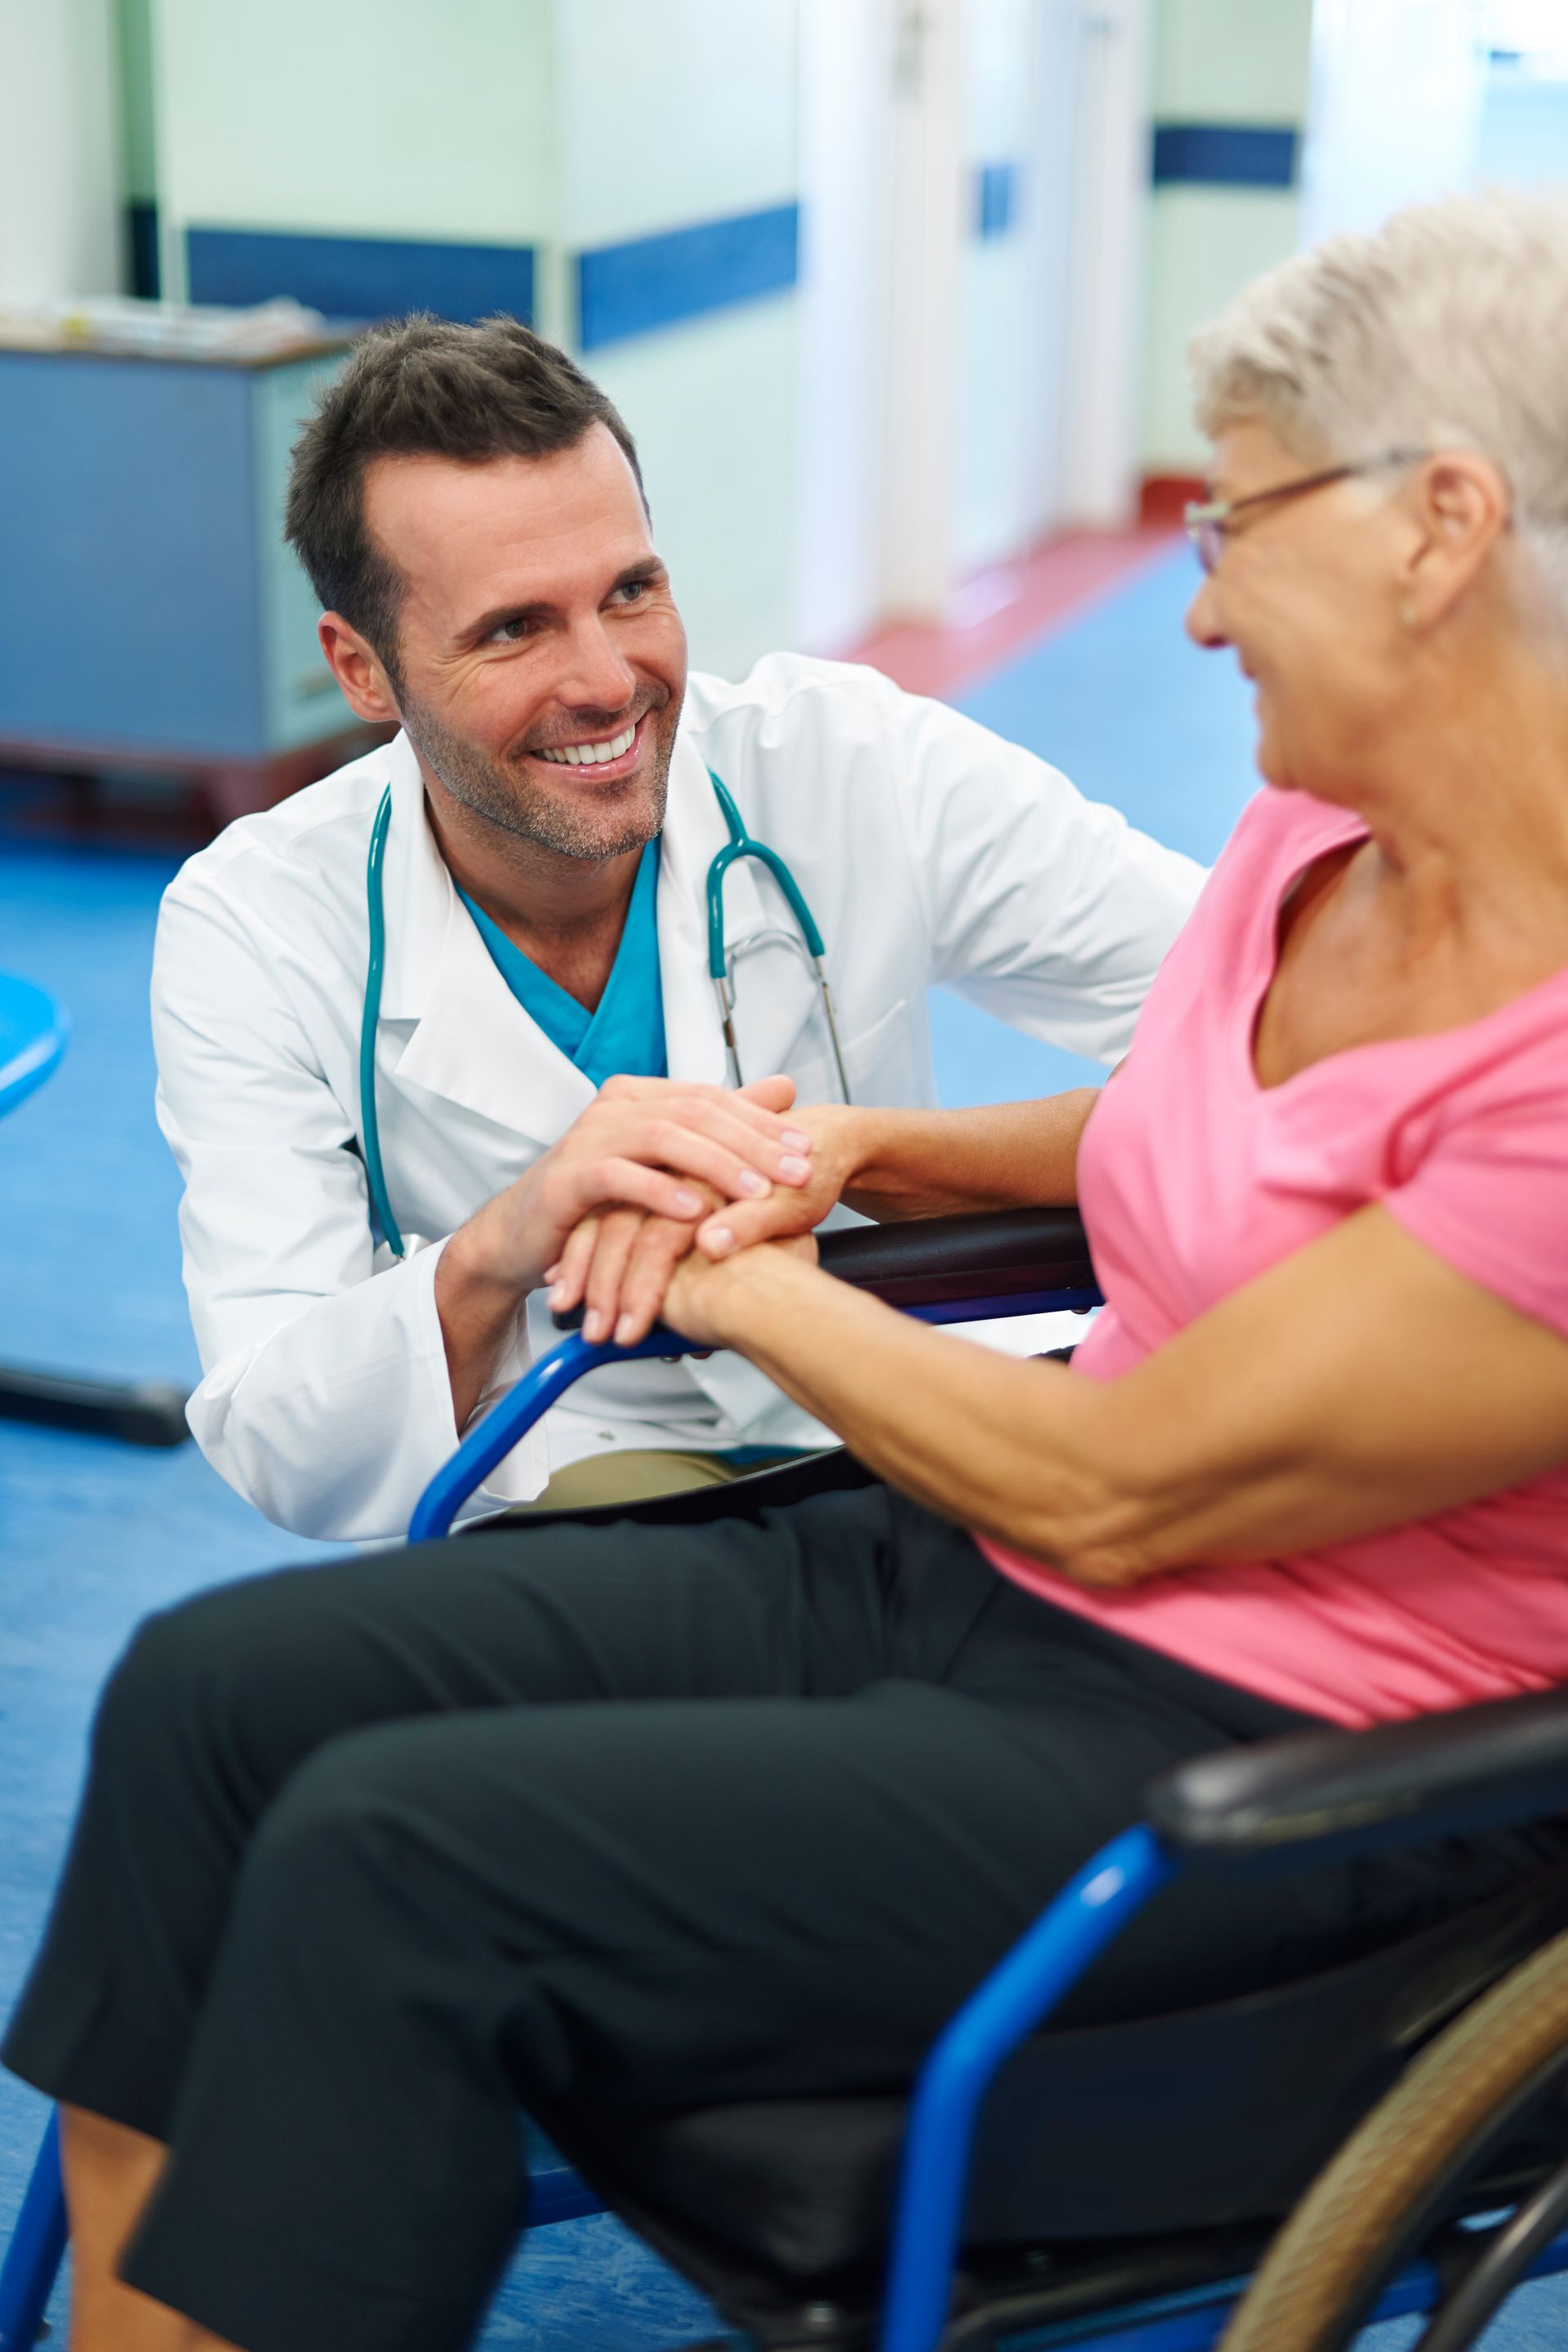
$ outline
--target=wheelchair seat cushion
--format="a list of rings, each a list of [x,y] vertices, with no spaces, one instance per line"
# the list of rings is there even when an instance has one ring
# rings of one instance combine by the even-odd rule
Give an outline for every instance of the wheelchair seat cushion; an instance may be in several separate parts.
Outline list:
[[[1282,2214],[1418,2047],[1488,1985],[1568,1921],[1567,1868],[1342,1966],[1237,2000],[1112,2025],[1040,2034],[1025,2043],[996,2079],[983,2112],[970,2181],[965,2240],[972,2247],[1062,2243],[1226,2227]],[[747,2103],[676,2113],[603,2106],[541,2119],[613,2207],[742,2323],[759,2333],[758,2314],[816,2295],[841,2299],[847,2282],[876,2280],[889,2221],[907,2108],[904,2096],[893,2094]]]

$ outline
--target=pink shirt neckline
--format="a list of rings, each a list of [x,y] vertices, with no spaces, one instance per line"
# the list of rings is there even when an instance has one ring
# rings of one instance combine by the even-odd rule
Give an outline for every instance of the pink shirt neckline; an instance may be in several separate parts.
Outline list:
[[[1369,827],[1353,811],[1339,810],[1340,825],[1329,827],[1283,878],[1271,903],[1259,901],[1260,967],[1256,987],[1245,1005],[1246,1017],[1240,1031],[1242,1073],[1249,1091],[1265,1099],[1280,1096],[1322,1072],[1360,1055],[1373,1055],[1393,1050],[1404,1053],[1426,1045],[1440,1049],[1459,1039],[1481,1037],[1490,1024],[1505,1024],[1521,1010],[1535,1011],[1536,1001],[1545,992],[1568,984],[1568,961],[1486,1013],[1450,1027],[1382,1039],[1371,1039],[1334,1049],[1270,1087],[1258,1076],[1256,1048],[1258,1026],[1279,968],[1279,926],[1290,893],[1322,858],[1350,843],[1362,844],[1373,837]],[[1307,804],[1316,812],[1328,805],[1311,800]],[[1279,798],[1307,797],[1279,793]]]

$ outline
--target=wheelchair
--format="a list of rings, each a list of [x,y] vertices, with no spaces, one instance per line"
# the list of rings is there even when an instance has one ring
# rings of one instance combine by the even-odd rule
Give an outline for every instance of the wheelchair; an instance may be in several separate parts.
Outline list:
[[[1295,1734],[1187,1762],[1148,1790],[1146,1818],[1096,1853],[957,2012],[931,2051],[911,2095],[782,2100],[677,2112],[583,2109],[534,2117],[558,2150],[531,2168],[531,2227],[610,2209],[711,2297],[729,2330],[769,2352],[984,2352],[1013,2343],[1125,2351],[1304,2352],[1337,2352],[1368,2322],[1424,2314],[1417,2352],[1462,2352],[1521,2281],[1568,2270],[1568,1862],[1344,1963],[1240,1997],[1108,2024],[1042,2032],[1052,2012],[1121,1927],[1180,1874],[1276,1872],[1327,1855],[1367,1855],[1546,1820],[1568,1810],[1568,1689],[1377,1727]],[[927,1321],[964,1323],[1100,1301],[1077,1213],[1047,1209],[852,1230],[823,1238],[825,1267]],[[409,1538],[440,1536],[491,1468],[571,1382],[613,1355],[677,1356],[686,1343],[658,1328],[636,1351],[591,1347],[569,1333],[464,1443],[419,1501]],[[52,2122],[0,2272],[0,2352],[33,2347],[67,2240]],[[569,1516],[689,1520],[764,1509],[795,1491],[865,1482],[870,1474],[837,1454],[688,1495]]]

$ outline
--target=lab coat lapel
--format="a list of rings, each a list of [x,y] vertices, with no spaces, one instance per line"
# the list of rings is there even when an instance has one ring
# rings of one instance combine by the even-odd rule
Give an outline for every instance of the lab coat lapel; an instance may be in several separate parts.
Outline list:
[[[730,837],[701,755],[682,737],[672,758],[658,898],[661,982],[664,998],[668,1066],[672,1076],[722,1085],[727,1076],[721,1024],[708,964],[706,885],[710,862]],[[763,1373],[739,1355],[723,1352],[685,1361],[690,1377],[736,1427],[747,1427],[778,1402],[777,1391]],[[769,926],[773,919],[763,901],[752,861],[741,860],[729,869],[724,894],[725,944],[732,949]]]
[[[389,749],[394,809],[384,876],[387,939],[382,1018],[416,1024],[395,1066],[396,1082],[433,1093],[543,1147],[555,1140],[592,1101],[595,1087],[545,1036],[511,994],[456,890],[426,818],[423,782],[412,748],[401,734]]]
[[[444,950],[448,920],[458,904],[446,866],[426,818],[424,784],[416,755],[405,734],[399,732],[384,753],[393,803],[391,822],[384,851],[383,878],[385,944],[381,1011],[384,1019],[418,1021],[426,1011]]]

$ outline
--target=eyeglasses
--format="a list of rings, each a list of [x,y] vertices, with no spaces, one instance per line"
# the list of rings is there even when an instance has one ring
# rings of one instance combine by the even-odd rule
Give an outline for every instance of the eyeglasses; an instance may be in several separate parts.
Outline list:
[[[1366,460],[1341,465],[1237,499],[1187,504],[1183,520],[1205,572],[1212,574],[1224,551],[1226,540],[1236,526],[1236,517],[1269,506],[1281,504],[1341,481],[1389,467],[1415,463],[1430,453],[1417,449],[1400,449]]]

